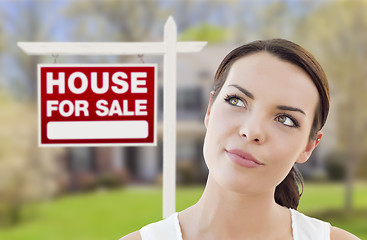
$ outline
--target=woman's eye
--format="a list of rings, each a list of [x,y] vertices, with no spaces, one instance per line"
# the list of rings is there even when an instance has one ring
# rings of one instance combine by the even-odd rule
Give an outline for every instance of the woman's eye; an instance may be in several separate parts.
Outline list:
[[[276,120],[283,124],[287,126],[294,127],[298,127],[298,124],[293,120],[289,117],[285,115],[281,115],[277,117]]]
[[[232,96],[234,97],[228,97],[224,100],[227,101],[230,105],[244,107],[245,105],[244,103],[240,98],[236,97]]]

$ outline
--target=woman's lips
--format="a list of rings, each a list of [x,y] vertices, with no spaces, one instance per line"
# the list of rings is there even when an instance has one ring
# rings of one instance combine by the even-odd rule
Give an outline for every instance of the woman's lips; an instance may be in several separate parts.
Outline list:
[[[235,163],[243,167],[250,168],[254,168],[263,166],[264,164],[260,162],[256,159],[250,154],[243,151],[239,149],[233,149],[231,150],[225,150],[226,153],[229,158]]]

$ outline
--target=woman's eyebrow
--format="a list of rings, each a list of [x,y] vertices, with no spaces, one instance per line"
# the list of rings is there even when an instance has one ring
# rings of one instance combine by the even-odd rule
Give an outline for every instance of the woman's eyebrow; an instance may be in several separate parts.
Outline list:
[[[294,107],[282,105],[276,107],[278,108],[278,109],[286,111],[297,111],[305,115],[307,114],[302,110],[302,109]],[[238,85],[234,84],[228,85],[230,87],[234,87],[236,88],[251,99],[255,99],[254,95],[247,90]]]
[[[287,106],[280,105],[282,106],[277,106],[277,108],[281,110],[292,111],[297,111],[305,115],[307,114],[302,110],[298,108]]]
[[[234,84],[229,85],[228,86],[234,87],[236,88],[251,99],[255,100],[253,99],[255,99],[254,95],[247,90],[238,85]]]

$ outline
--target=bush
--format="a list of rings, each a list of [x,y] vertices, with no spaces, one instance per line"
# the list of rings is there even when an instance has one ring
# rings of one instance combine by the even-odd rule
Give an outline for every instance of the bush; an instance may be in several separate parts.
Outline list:
[[[367,180],[367,154],[365,154],[362,158],[358,165],[356,174],[358,179],[363,180]]]
[[[37,138],[37,110],[36,105],[25,101],[23,102],[17,101],[0,89],[0,123],[2,127],[0,130],[0,227],[15,225],[21,221],[21,213],[24,206],[28,203],[50,199],[57,193],[58,189],[54,175],[61,170],[56,158],[61,152],[59,148],[36,148]]]
[[[96,189],[97,185],[97,179],[94,175],[94,174],[87,172],[82,172],[84,173],[79,173],[77,176],[77,188],[83,191],[88,191]]]
[[[332,151],[326,156],[325,161],[325,168],[327,172],[329,179],[335,181],[339,181],[344,180],[344,179],[346,175],[346,167],[347,159],[348,159],[346,154],[339,151]]]
[[[103,187],[110,188],[114,188],[124,186],[127,182],[129,178],[127,171],[121,170],[117,171],[116,169],[116,171],[105,173],[99,176],[97,182],[98,186]]]
[[[193,161],[184,159],[180,161],[178,161],[177,166],[177,180],[178,184],[184,184],[182,185],[189,184],[193,184],[198,182],[198,179],[200,175],[200,169],[197,164],[198,163]]]

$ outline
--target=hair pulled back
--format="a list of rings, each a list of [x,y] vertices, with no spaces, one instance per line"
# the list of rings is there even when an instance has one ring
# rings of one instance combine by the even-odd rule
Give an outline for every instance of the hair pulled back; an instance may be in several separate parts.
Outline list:
[[[243,57],[259,52],[265,51],[279,58],[280,59],[293,64],[304,70],[309,76],[311,78],[317,89],[319,94],[319,99],[310,133],[309,140],[315,140],[317,136],[317,132],[324,126],[329,110],[329,102],[330,102],[328,81],[322,68],[313,56],[306,50],[300,46],[290,41],[282,39],[272,39],[270,40],[260,40],[248,43],[233,50],[223,59],[216,72],[214,82],[214,88],[213,101],[215,100],[226,80],[229,70],[235,61]],[[302,192],[299,191],[298,184],[301,184],[303,189],[303,183],[301,175],[294,166],[282,182],[276,187],[275,194],[275,201],[279,204],[288,208],[297,209]]]

